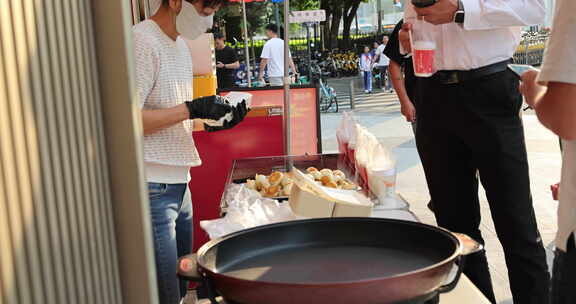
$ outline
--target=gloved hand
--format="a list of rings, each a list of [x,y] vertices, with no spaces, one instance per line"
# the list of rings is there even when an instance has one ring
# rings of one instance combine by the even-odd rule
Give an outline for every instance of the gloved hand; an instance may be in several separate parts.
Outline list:
[[[219,127],[210,126],[205,124],[205,130],[209,132],[213,132],[225,130],[230,129],[234,127],[240,123],[245,117],[250,110],[250,109],[247,108],[246,101],[242,101],[242,102],[237,105],[237,106],[233,108],[232,115],[233,113],[233,118],[230,122],[226,121],[223,126]]]
[[[227,114],[233,111],[234,109],[228,102],[226,99],[220,96],[215,95],[211,96],[203,97],[186,102],[186,105],[190,114],[190,119],[205,119],[218,121]]]

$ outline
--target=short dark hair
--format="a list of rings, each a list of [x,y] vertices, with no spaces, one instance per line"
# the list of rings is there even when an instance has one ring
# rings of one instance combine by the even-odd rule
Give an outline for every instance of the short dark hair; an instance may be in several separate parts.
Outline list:
[[[225,39],[225,36],[221,33],[218,32],[214,33],[214,39]]]
[[[265,29],[270,31],[276,34],[278,34],[278,26],[275,24],[268,24],[265,28]]]
[[[204,7],[215,7],[219,5],[223,5],[227,4],[228,0],[184,0],[190,3],[193,3],[198,1],[202,1]],[[167,0],[162,0],[165,1],[169,1]]]

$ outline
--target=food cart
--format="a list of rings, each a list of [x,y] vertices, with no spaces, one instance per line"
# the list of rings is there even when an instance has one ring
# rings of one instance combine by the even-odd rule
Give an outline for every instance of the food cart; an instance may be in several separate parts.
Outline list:
[[[256,174],[268,174],[275,170],[288,171],[293,167],[303,169],[312,167],[346,171],[352,177],[352,170],[340,155],[322,155],[320,118],[319,113],[318,88],[314,86],[290,86],[288,74],[288,62],[285,61],[284,88],[251,88],[237,89],[252,94],[252,111],[242,123],[232,130],[210,133],[200,130],[194,134],[196,145],[203,158],[202,166],[191,169],[192,181],[189,186],[194,199],[194,248],[197,249],[209,240],[198,225],[200,221],[220,217],[225,208],[222,198],[226,188],[239,179],[244,179]],[[453,265],[461,259],[465,249],[461,240],[438,228],[433,228],[437,234],[443,234],[452,244],[454,253],[443,262],[435,265],[434,269],[424,269],[417,273],[424,285],[412,284],[402,278],[379,278],[365,287],[366,280],[361,280],[353,284],[343,283],[356,294],[346,294],[345,298],[370,299],[373,304],[378,299],[399,299],[403,296],[419,293],[419,297],[403,303],[424,303],[440,293],[455,290],[450,294],[442,296],[442,304],[460,303],[479,304],[488,303],[474,286],[464,276],[460,279],[462,266],[450,284],[442,285]],[[256,299],[264,295],[275,297],[277,303],[293,303],[289,298],[281,299],[277,297],[280,293],[273,294],[266,290],[270,287],[281,287],[275,291],[286,290],[282,294],[294,296],[299,293],[298,299],[302,299],[302,287],[308,287],[299,284],[287,286],[285,282],[273,282],[263,286],[238,284],[227,291],[236,298]],[[394,220],[374,221],[388,225],[400,225],[410,228],[417,220],[408,210],[396,211],[374,211],[373,218],[399,218],[403,221]],[[180,263],[181,275],[205,284],[211,290],[206,274],[209,267],[201,265],[202,260],[198,260],[198,265],[205,267],[201,276],[196,267],[196,260],[193,256],[183,258]],[[335,283],[333,287],[328,284],[316,284],[316,290],[322,294],[309,294],[322,303],[338,303],[332,296],[341,288]],[[218,244],[242,235],[237,234],[209,243],[200,250],[203,260],[227,255],[226,250],[213,250]],[[203,90],[197,94],[211,94],[216,86],[199,84],[215,80],[211,75],[202,75],[196,85]],[[289,34],[288,17],[285,23],[285,58],[288,58]],[[216,283],[242,281],[214,273]],[[289,16],[289,0],[284,1],[284,15]],[[343,220],[351,222],[363,222],[360,218]],[[382,293],[377,287],[385,286],[388,292]],[[212,303],[218,303],[216,297],[211,294]],[[145,5],[145,15],[149,16],[149,7]],[[364,231],[363,236],[378,235]],[[421,293],[422,286],[432,288]],[[245,287],[257,287],[248,292]],[[222,286],[216,286],[215,290],[220,292]],[[259,283],[253,280],[243,280],[247,282]],[[212,259],[212,266],[217,266],[216,262]],[[356,259],[355,264],[364,264]],[[346,258],[346,254],[338,253],[342,257]],[[328,232],[322,236],[331,237]],[[389,300],[384,303],[397,303]],[[229,93],[222,90],[221,95]],[[141,10],[136,6],[136,13]],[[341,232],[336,235],[347,235]]]
[[[194,208],[194,247],[195,251],[209,239],[200,226],[200,221],[216,218],[220,216],[220,204],[223,193],[227,185],[227,177],[234,161],[238,159],[258,157],[268,157],[285,155],[287,141],[285,136],[291,136],[289,143],[291,153],[296,155],[315,154],[322,154],[320,122],[318,103],[318,89],[314,86],[294,86],[290,88],[291,105],[290,118],[286,119],[285,107],[283,99],[284,90],[272,87],[262,88],[240,88],[236,89],[252,94],[252,110],[244,121],[235,128],[231,130],[209,133],[201,131],[195,132],[194,137],[197,148],[202,156],[203,165],[191,169],[191,178],[190,189],[193,196]],[[285,132],[285,120],[290,120],[290,132]],[[222,96],[228,92],[221,92]]]

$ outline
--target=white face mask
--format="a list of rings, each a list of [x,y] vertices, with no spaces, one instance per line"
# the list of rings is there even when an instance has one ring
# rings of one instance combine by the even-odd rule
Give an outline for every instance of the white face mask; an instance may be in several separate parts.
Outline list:
[[[207,16],[203,16],[199,15],[195,7],[187,1],[182,1],[182,9],[180,13],[177,18],[177,28],[180,33],[183,37],[188,39],[193,40],[197,38],[204,33],[213,26],[213,15]]]
[[[182,1],[182,9],[176,20],[177,25],[177,29],[182,36],[187,39],[192,40],[196,39],[201,35],[205,33],[208,29],[212,28],[213,22],[213,15],[207,16],[203,16],[199,15],[196,9],[193,5],[186,1]],[[161,4],[162,0],[150,0],[150,7],[153,15],[159,8]]]

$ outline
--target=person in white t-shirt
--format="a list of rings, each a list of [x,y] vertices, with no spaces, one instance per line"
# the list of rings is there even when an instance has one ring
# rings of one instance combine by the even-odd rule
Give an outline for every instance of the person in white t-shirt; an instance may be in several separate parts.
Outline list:
[[[264,77],[266,67],[268,67],[268,73],[269,81],[271,86],[281,86],[285,83],[283,82],[284,72],[284,41],[278,37],[279,30],[277,25],[273,24],[266,25],[266,34],[269,39],[264,46],[261,56],[260,70],[259,77],[259,81],[263,83],[265,82]],[[289,64],[292,72],[296,74],[298,73],[291,56],[289,57]]]
[[[558,223],[559,227],[556,240],[556,247],[550,304],[571,304],[576,303],[576,251],[575,237],[576,227],[576,47],[576,0],[557,0],[556,5],[556,14],[550,39],[547,46],[544,60],[541,71],[528,71],[522,75],[522,85],[521,89],[526,98],[526,102],[535,109],[539,119],[544,125],[562,138],[563,148],[563,160],[562,177],[559,192]]]
[[[247,111],[245,105],[238,108],[233,108],[217,95],[193,100],[193,74],[191,53],[183,37],[194,39],[210,27],[211,17],[225,0],[197,0],[193,1],[173,0],[158,0],[150,4],[152,9],[157,9],[156,13],[149,19],[139,23],[133,27],[133,37],[136,85],[141,108],[144,133],[143,143],[146,178],[148,185],[152,231],[154,244],[158,291],[160,304],[178,304],[186,290],[186,283],[179,281],[176,273],[178,257],[188,254],[192,251],[192,205],[190,199],[184,199],[189,180],[188,174],[190,167],[199,166],[201,161],[192,137],[193,125],[192,119],[218,120],[232,112],[233,121],[224,125],[221,129],[232,128],[243,119]],[[215,131],[221,128],[208,127],[207,131]],[[181,35],[179,28],[185,30]]]
[[[375,66],[379,71],[380,77],[379,84],[379,88],[381,88],[385,91],[393,92],[392,87],[389,75],[388,74],[388,68],[390,63],[390,59],[385,55],[384,51],[389,40],[389,36],[383,36],[382,40],[382,44],[376,49],[374,60]]]

